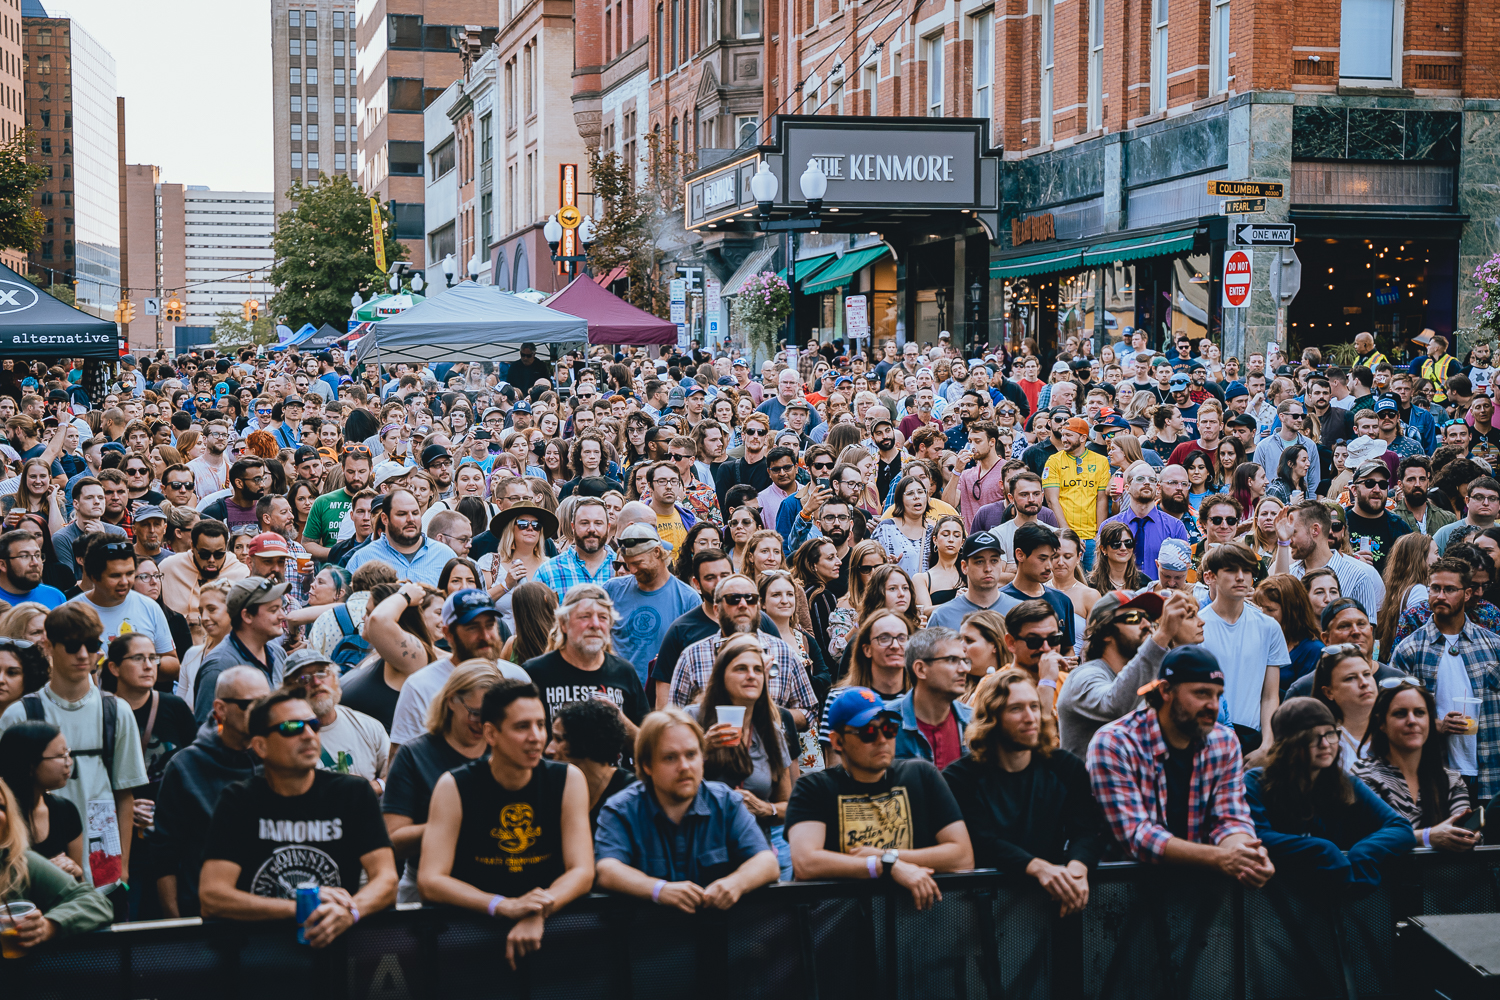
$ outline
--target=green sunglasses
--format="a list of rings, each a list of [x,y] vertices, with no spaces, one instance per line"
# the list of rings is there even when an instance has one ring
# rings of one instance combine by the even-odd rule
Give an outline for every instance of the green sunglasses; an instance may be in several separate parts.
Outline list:
[[[285,737],[292,738],[299,736],[308,729],[315,733],[319,731],[321,724],[317,718],[288,720],[269,726],[269,733],[275,733]]]

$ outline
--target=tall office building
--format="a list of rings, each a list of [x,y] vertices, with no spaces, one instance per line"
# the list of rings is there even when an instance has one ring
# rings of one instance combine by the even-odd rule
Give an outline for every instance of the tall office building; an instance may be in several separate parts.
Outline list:
[[[273,261],[272,240],[275,221],[272,192],[217,191],[190,185],[184,189],[184,253],[186,292],[184,296],[188,325],[213,326],[219,313],[227,309],[238,313],[246,300],[257,300],[263,308],[273,290],[268,282]]]
[[[23,63],[23,49],[22,0],[0,0],[0,142],[7,141],[23,128],[25,111],[22,71]],[[0,249],[0,262],[22,273],[26,271],[27,254],[22,250]]]
[[[320,174],[353,176],[356,157],[356,114],[354,0],[272,0],[273,44],[274,211],[279,214],[292,206],[286,193],[293,180],[316,181]]]
[[[22,19],[25,114],[39,141],[39,161],[49,168],[50,176],[36,193],[36,203],[46,220],[40,251],[31,255],[30,266],[48,284],[73,282],[77,306],[102,318],[111,318],[120,293],[119,141],[114,58],[76,22],[67,17],[51,17],[37,0],[23,0]]]
[[[478,46],[488,49],[499,32],[494,23],[500,13],[494,0],[366,0],[359,5],[358,40],[358,101],[359,160],[357,180],[361,186],[392,206],[397,238],[407,245],[412,266],[422,269],[426,264],[424,197],[424,110],[454,81],[464,75],[459,44],[467,26],[479,26]],[[521,4],[516,0],[506,0],[498,6],[513,16]]]

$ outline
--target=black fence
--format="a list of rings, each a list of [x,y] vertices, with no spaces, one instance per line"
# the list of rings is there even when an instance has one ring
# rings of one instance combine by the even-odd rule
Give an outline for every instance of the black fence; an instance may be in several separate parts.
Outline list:
[[[1401,960],[1395,929],[1404,915],[1500,912],[1500,846],[1457,856],[1421,851],[1390,865],[1380,891],[1358,900],[1342,899],[1307,879],[1280,873],[1265,890],[1247,890],[1209,872],[1127,864],[1104,865],[1094,874],[1087,911],[1064,921],[1034,883],[982,872],[938,877],[944,899],[928,912],[915,912],[908,894],[884,882],[791,884],[760,889],[729,912],[692,916],[619,898],[590,895],[548,922],[541,951],[511,973],[503,957],[506,923],[463,912],[427,909],[374,914],[323,953],[298,946],[290,924],[129,925],[59,943],[23,960],[0,963],[0,995],[34,1000],[264,1000],[315,995],[320,1000],[626,1000],[751,1000],[1075,1000],[1269,1000],[1273,998],[1417,997],[1425,977]]]

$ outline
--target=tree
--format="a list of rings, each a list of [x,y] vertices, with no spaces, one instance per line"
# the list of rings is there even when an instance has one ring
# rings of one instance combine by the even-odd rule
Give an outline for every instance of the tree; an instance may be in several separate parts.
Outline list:
[[[50,168],[34,162],[37,149],[35,134],[29,129],[22,129],[0,146],[0,245],[33,252],[40,250],[40,239],[45,229],[45,219],[42,213],[32,205],[33,193],[50,175]]]
[[[217,314],[214,326],[213,340],[215,348],[223,352],[232,352],[244,347],[270,344],[276,340],[275,323],[271,316],[260,316],[252,323],[245,320],[241,311],[232,308],[228,308]]]
[[[63,303],[70,306],[76,306],[76,297],[74,285],[66,279],[66,274],[63,280],[53,280],[49,285],[47,276],[35,273],[28,273],[26,276],[29,281]]]
[[[595,240],[589,251],[590,268],[597,276],[624,265],[630,281],[626,299],[638,307],[666,319],[670,312],[668,286],[659,266],[667,248],[687,241],[682,223],[682,177],[690,168],[687,157],[672,143],[653,133],[646,137],[647,151],[638,164],[626,162],[618,153],[592,150],[590,167],[598,209]],[[637,169],[644,166],[645,182],[637,183]]]
[[[295,329],[308,322],[320,327],[326,322],[342,329],[348,319],[352,294],[384,285],[385,277],[376,265],[368,196],[346,177],[320,175],[316,186],[296,181],[286,194],[297,206],[279,216],[273,243],[276,262],[269,277],[278,290],[269,303],[269,316],[285,316],[287,325]],[[381,215],[387,264],[407,258],[407,249],[394,238],[394,221],[388,208],[382,206]]]

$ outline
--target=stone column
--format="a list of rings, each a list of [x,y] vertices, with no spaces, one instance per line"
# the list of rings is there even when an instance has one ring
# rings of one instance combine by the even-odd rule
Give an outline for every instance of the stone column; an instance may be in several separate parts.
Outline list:
[[[1242,221],[1287,222],[1290,217],[1293,94],[1285,92],[1257,92],[1236,103],[1230,110],[1228,176],[1232,180],[1281,181],[1286,197],[1267,200],[1267,212]],[[1269,291],[1269,274],[1278,254],[1273,248],[1251,251],[1253,279],[1249,310],[1245,319],[1244,348],[1246,354],[1264,351],[1267,343],[1276,339],[1277,313]],[[1222,261],[1216,261],[1212,267],[1222,269]]]
[[[1452,353],[1461,358],[1473,344],[1474,310],[1477,299],[1472,279],[1475,269],[1500,251],[1500,175],[1500,100],[1466,100],[1462,117],[1463,136],[1458,174],[1458,211],[1469,215],[1470,221],[1463,226],[1459,247],[1456,327],[1467,332],[1458,337]]]

